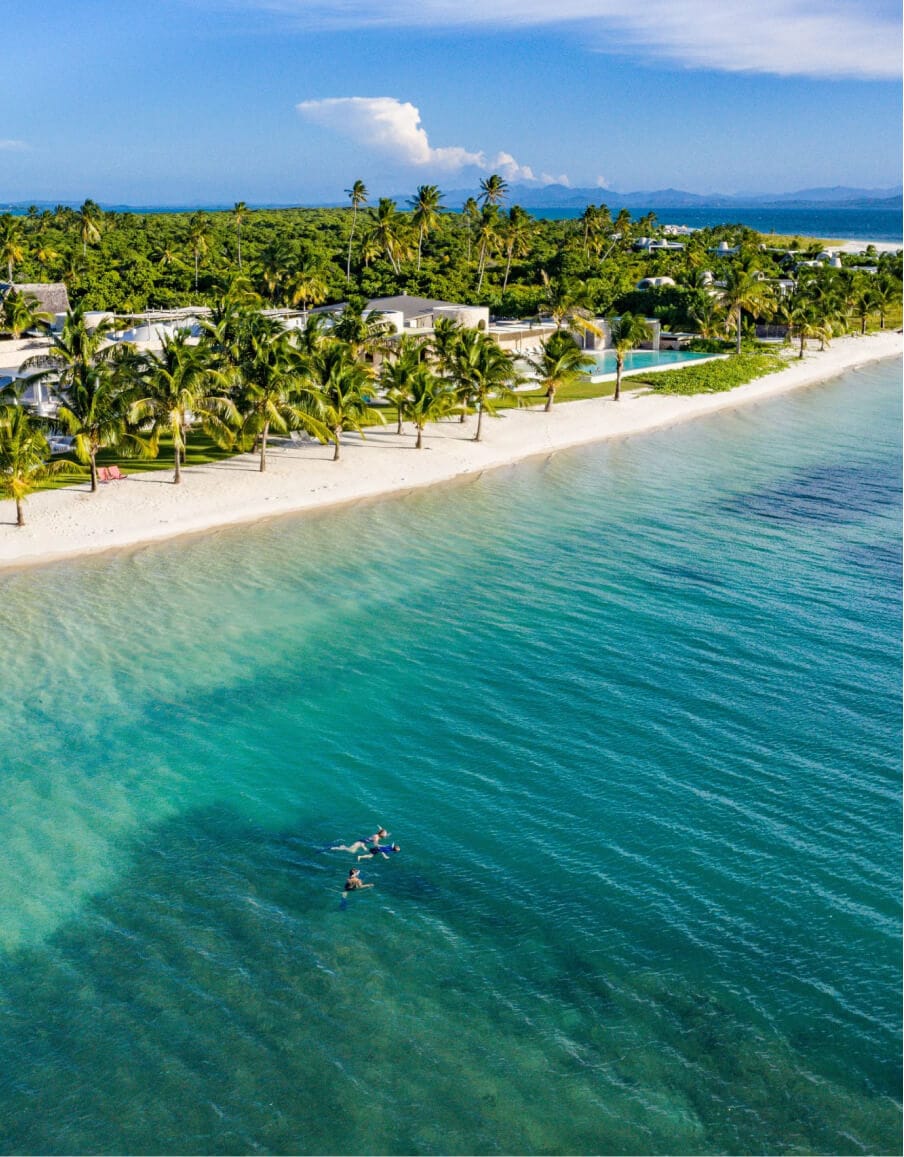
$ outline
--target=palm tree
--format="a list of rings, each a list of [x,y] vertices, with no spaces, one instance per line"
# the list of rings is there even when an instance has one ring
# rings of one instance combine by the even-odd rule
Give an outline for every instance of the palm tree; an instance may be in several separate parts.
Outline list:
[[[422,244],[425,238],[437,225],[439,218],[438,214],[442,195],[436,185],[423,185],[418,188],[416,198],[408,202],[413,210],[412,221],[418,231],[417,256],[417,272],[421,267]]]
[[[772,294],[766,282],[752,272],[733,267],[729,272],[722,296],[722,302],[729,318],[733,318],[736,331],[736,353],[741,354],[742,320],[744,310],[757,315],[771,303]]]
[[[333,336],[348,345],[355,360],[361,360],[368,354],[372,355],[377,352],[388,353],[393,349],[394,326],[378,311],[365,312],[365,304],[360,298],[352,298],[339,315],[333,326]]]
[[[557,389],[579,380],[582,376],[581,371],[593,364],[593,359],[584,354],[571,335],[563,331],[556,331],[541,343],[541,349],[539,358],[527,359],[528,363],[536,374],[540,385],[546,392],[545,412],[551,411]]]
[[[450,318],[440,317],[435,319],[433,332],[429,344],[429,350],[439,370],[440,375],[444,377],[451,377],[455,350],[463,330],[459,323]]]
[[[504,200],[508,191],[508,184],[499,174],[493,174],[479,182],[481,191],[478,200],[484,207],[498,205]]]
[[[879,314],[880,328],[884,330],[888,311],[894,305],[900,302],[902,297],[902,283],[887,275],[880,275],[874,285],[873,295],[876,309]]]
[[[26,253],[24,229],[21,220],[7,213],[0,216],[0,263],[5,263],[7,267],[7,279],[9,283],[13,283],[13,273],[15,265],[21,263],[25,258]]]
[[[38,326],[46,327],[52,319],[52,314],[41,310],[37,298],[30,294],[10,290],[0,302],[0,315],[6,328],[12,333],[14,339],[18,339],[25,331]]]
[[[378,243],[390,262],[394,272],[398,275],[401,270],[400,260],[407,254],[407,247],[404,235],[404,225],[397,212],[395,202],[390,198],[380,198],[376,212],[372,216],[371,234]]]
[[[479,248],[478,259],[478,280],[477,291],[480,292],[486,269],[486,264],[490,251],[498,246],[500,237],[499,230],[500,226],[499,211],[495,204],[486,204],[482,211],[478,231]]]
[[[188,429],[194,419],[199,419],[205,432],[221,446],[228,446],[235,440],[233,431],[238,422],[238,414],[234,403],[222,393],[207,392],[213,383],[223,380],[210,364],[208,351],[201,345],[188,345],[185,333],[179,332],[174,338],[164,340],[161,352],[147,351],[140,362],[140,377],[135,391],[144,394],[131,403],[128,419],[142,431],[151,434],[146,451],[156,455],[161,432],[172,437],[174,460],[174,484],[181,483],[181,466],[186,446]]]
[[[477,202],[473,197],[469,197],[464,204],[462,212],[464,218],[467,235],[467,264],[470,270],[472,246],[472,227],[478,224],[480,219],[480,211]]]
[[[92,366],[68,388],[58,408],[58,419],[74,437],[73,449],[80,462],[89,466],[92,492],[97,492],[97,471],[96,456],[100,449],[117,446],[125,436],[128,410],[128,392],[122,376],[112,362],[102,361]]]
[[[87,199],[77,212],[77,221],[78,233],[83,245],[83,258],[87,257],[87,244],[96,244],[100,239],[101,230],[103,221],[103,212],[93,200]]]
[[[324,424],[316,418],[314,399],[304,377],[305,361],[287,333],[276,319],[264,317],[258,314],[249,333],[248,347],[240,368],[242,384],[239,408],[242,420],[242,433],[260,441],[260,472],[265,472],[268,437],[271,429],[284,433],[291,429],[303,428],[325,443],[330,435]]]
[[[362,180],[356,180],[351,188],[345,190],[351,201],[353,213],[352,218],[352,224],[349,241],[347,260],[347,283],[350,283],[350,271],[352,247],[356,224],[357,212],[359,207],[366,204],[368,195],[366,187]]]
[[[524,256],[529,252],[531,235],[533,231],[533,221],[530,215],[518,205],[511,208],[501,231],[501,235],[506,247],[506,266],[501,293],[505,294],[511,269],[513,258]]]
[[[247,217],[249,213],[248,207],[243,200],[234,204],[233,213],[233,220],[235,224],[237,235],[237,257],[239,270],[242,270],[241,233],[241,228],[244,221]]]
[[[423,449],[423,429],[428,422],[435,422],[447,416],[457,408],[457,398],[451,385],[431,372],[428,366],[421,364],[415,370],[409,382],[410,393],[405,406],[405,414],[415,425],[417,432],[416,449]]]
[[[64,459],[49,461],[50,450],[44,434],[24,408],[18,405],[9,405],[0,409],[0,494],[15,500],[18,528],[25,525],[23,504],[28,495],[46,481],[56,476],[81,474],[80,468],[73,463]]]
[[[199,267],[200,256],[208,252],[211,229],[211,223],[209,218],[206,214],[199,212],[192,215],[189,222],[188,240],[192,250],[194,263],[194,289],[196,293],[198,289]]]
[[[309,304],[315,305],[324,301],[328,292],[326,280],[321,271],[310,262],[306,262],[295,274],[291,281],[291,301],[293,305],[301,304],[303,314],[307,314]]]
[[[477,406],[478,418],[474,441],[481,441],[482,418],[485,411],[495,417],[497,402],[515,398],[512,387],[519,379],[512,358],[505,352],[487,335],[476,330],[467,330],[462,333],[454,361],[453,377],[456,384],[458,400],[464,411],[470,405]]]
[[[309,385],[317,401],[319,418],[327,429],[334,444],[334,462],[340,458],[341,434],[347,430],[353,430],[363,434],[362,426],[384,421],[382,414],[369,405],[369,395],[374,386],[372,372],[356,360],[351,350],[344,342],[334,340],[325,343],[312,357],[308,371]]]
[[[626,354],[642,342],[650,339],[652,331],[647,322],[642,318],[627,312],[620,317],[609,320],[612,345],[616,356],[616,386],[613,400],[619,402],[622,371]]]
[[[417,370],[421,367],[424,350],[424,345],[409,333],[401,337],[394,347],[392,358],[385,362],[381,371],[381,385],[387,399],[397,407],[397,433],[401,434],[406,408],[412,397],[412,380]]]
[[[283,240],[273,240],[266,245],[260,255],[261,266],[259,273],[267,294],[271,301],[276,302],[280,286],[285,279],[287,268],[292,259],[291,254]]]

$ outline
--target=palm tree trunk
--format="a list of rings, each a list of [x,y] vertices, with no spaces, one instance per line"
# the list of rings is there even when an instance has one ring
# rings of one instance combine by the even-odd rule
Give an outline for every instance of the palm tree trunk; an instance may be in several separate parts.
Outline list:
[[[423,235],[423,225],[419,232],[418,243],[417,272],[420,272],[421,266],[422,245]]]
[[[549,412],[553,406],[555,391],[554,387],[549,387],[547,391],[547,398],[545,408],[545,412]]]
[[[21,499],[17,497],[16,499],[17,527],[23,527],[25,524],[23,504]]]
[[[269,422],[266,422],[262,433],[260,455],[260,464],[259,468],[260,472],[265,472],[266,468],[266,460],[267,440],[269,429]]]
[[[510,245],[507,256],[507,261],[502,290],[502,293],[505,294],[510,273],[513,256],[513,250]]]
[[[806,341],[806,337],[803,331],[800,336],[800,340],[799,359],[803,359],[804,355],[805,345]]]
[[[174,473],[173,484],[181,484],[181,452],[178,443],[174,447]]]
[[[481,439],[481,433],[483,410],[482,406],[478,403],[477,411],[478,419],[476,432],[473,440],[478,443]]]
[[[416,449],[422,449],[423,426],[417,424],[417,434]]]
[[[194,257],[194,289],[197,293],[198,285],[199,256],[197,250],[195,250]]]
[[[333,461],[338,461],[340,457],[340,438],[342,430],[342,427],[336,427],[333,431],[335,441]]]
[[[620,400],[620,388],[621,382],[622,362],[617,359],[616,386],[613,400],[617,402]]]
[[[356,223],[357,204],[353,204],[353,219],[349,242],[347,260],[347,283],[350,283],[350,266],[352,250],[352,246]]]
[[[95,453],[93,451],[90,456],[90,466],[91,488],[92,493],[96,492],[98,487],[97,476],[97,470]]]
[[[737,314],[737,337],[736,352],[739,356],[741,352],[742,322],[742,311],[740,307],[738,307]]]
[[[397,435],[401,435],[403,431],[403,420],[401,404],[399,404],[398,409]]]
[[[241,238],[241,227],[239,223],[237,226],[237,252],[239,269],[242,270]]]

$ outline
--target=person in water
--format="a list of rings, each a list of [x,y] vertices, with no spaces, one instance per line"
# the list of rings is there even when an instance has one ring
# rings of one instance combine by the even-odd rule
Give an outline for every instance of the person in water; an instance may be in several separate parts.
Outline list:
[[[348,876],[344,884],[344,892],[374,887],[375,885],[371,883],[364,883],[360,877],[360,870],[356,868],[352,868],[349,872]]]
[[[400,852],[400,846],[396,844],[388,845],[382,845],[378,843],[371,846],[369,850],[363,855],[357,857],[359,862],[363,859],[367,859],[379,855],[388,860],[390,855]]]
[[[329,850],[338,851],[344,851],[352,853],[363,851],[367,851],[368,849],[379,845],[381,840],[388,839],[389,833],[381,825],[374,834],[368,837],[357,840],[351,845],[342,845],[334,846]]]

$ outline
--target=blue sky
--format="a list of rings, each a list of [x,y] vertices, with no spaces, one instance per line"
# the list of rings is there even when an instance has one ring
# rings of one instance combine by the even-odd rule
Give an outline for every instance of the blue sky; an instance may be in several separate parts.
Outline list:
[[[427,182],[448,189],[468,187],[493,170],[513,181],[561,179],[573,185],[629,191],[671,186],[698,192],[784,191],[821,185],[896,186],[901,180],[901,5],[885,0],[519,0],[110,0],[68,0],[39,21],[18,4],[3,14],[4,65],[0,104],[0,201],[93,198],[135,204],[247,201],[251,204],[339,201],[354,179],[363,179],[372,195],[405,192]]]

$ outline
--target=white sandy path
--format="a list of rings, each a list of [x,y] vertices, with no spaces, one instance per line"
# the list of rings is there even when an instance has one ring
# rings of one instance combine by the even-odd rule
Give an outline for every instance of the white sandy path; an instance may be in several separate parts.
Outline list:
[[[26,502],[26,527],[16,528],[13,502],[0,502],[0,568],[39,564],[62,558],[139,544],[237,523],[405,491],[502,466],[524,458],[590,442],[647,431],[758,400],[834,377],[845,369],[874,360],[902,356],[904,343],[899,332],[838,339],[828,350],[790,361],[787,369],[726,393],[686,397],[624,392],[618,405],[608,398],[557,405],[549,415],[538,409],[505,412],[501,419],[484,418],[482,443],[472,442],[476,419],[445,422],[427,429],[424,450],[415,451],[413,434],[395,435],[395,426],[375,430],[363,441],[351,435],[344,440],[340,462],[332,462],[332,448],[314,445],[272,448],[264,475],[257,470],[257,458],[248,455],[185,470],[181,486],[172,485],[170,471],[132,475],[128,480],[104,485],[92,496],[85,485],[32,495]]]

